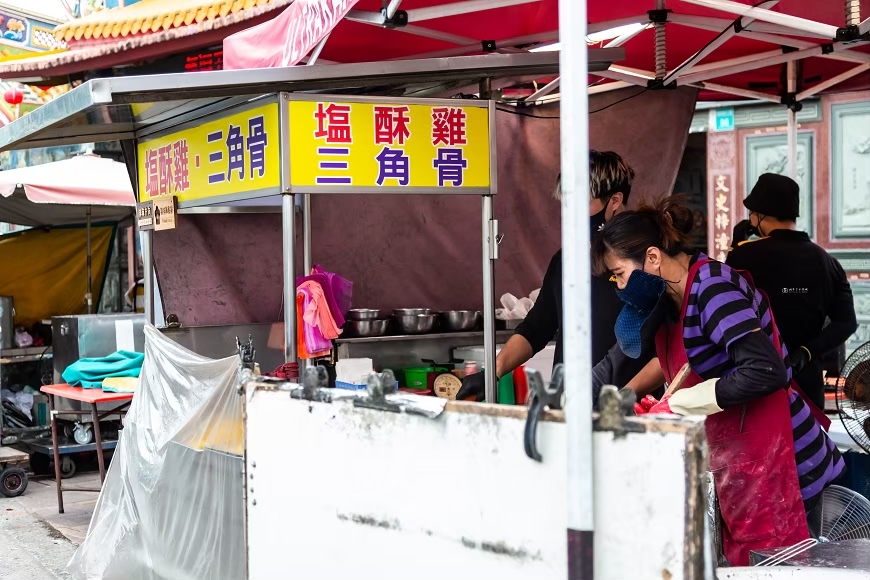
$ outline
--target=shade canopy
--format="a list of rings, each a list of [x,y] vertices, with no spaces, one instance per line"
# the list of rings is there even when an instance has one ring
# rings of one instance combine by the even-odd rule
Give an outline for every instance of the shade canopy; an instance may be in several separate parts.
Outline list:
[[[88,208],[93,222],[119,221],[131,216],[135,205],[134,193],[125,164],[93,155],[82,155],[65,160],[0,172],[0,221],[29,226],[53,226],[86,223]]]
[[[723,95],[778,100],[786,91],[785,62],[800,61],[795,92],[809,91],[804,98],[823,92],[863,89],[870,87],[870,55],[867,51],[867,20],[854,29],[866,36],[843,42],[847,24],[868,16],[868,0],[861,0],[858,12],[850,20],[841,0],[810,1],[806,0],[587,0],[590,40],[604,46],[624,46],[627,56],[605,75],[595,75],[589,80],[597,85],[645,86],[648,80],[664,75],[667,80],[702,88],[700,99],[723,99]],[[227,38],[224,42],[225,68],[255,68],[293,65],[317,56],[319,63],[347,63],[533,50],[558,40],[558,0],[320,0],[298,0],[275,19]],[[302,9],[306,6],[332,6],[336,10]],[[666,24],[657,30],[655,22],[666,18]],[[334,17],[351,7],[342,20]],[[662,7],[668,12],[656,14],[655,9]],[[700,52],[701,59],[687,62]]]

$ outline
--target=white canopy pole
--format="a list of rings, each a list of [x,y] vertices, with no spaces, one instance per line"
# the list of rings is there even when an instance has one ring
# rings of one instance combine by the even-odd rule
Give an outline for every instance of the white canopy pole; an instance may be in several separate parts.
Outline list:
[[[834,39],[837,35],[837,26],[830,25],[782,13],[738,3],[732,0],[682,0],[687,3],[702,6],[716,10],[733,13],[739,16],[744,16],[771,23],[822,36],[829,39]]]
[[[797,126],[796,111],[794,106],[790,106],[788,113],[788,126],[787,130],[788,138],[788,173],[790,178],[796,180],[797,170]],[[787,89],[790,96],[796,94],[796,61],[787,62]]]
[[[586,38],[587,19],[586,0],[559,0],[561,97],[562,253],[564,384],[566,400],[565,415],[567,430],[567,467],[568,579],[573,580],[593,580],[593,476],[591,362],[591,274],[588,207],[589,154],[588,149],[588,60]]]

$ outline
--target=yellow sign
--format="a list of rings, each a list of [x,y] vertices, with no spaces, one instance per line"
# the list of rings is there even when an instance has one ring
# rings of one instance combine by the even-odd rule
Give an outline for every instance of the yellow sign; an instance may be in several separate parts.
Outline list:
[[[297,192],[300,188],[392,188],[396,187],[437,188],[490,188],[490,133],[488,108],[465,106],[458,103],[412,104],[290,101],[290,170],[291,184]]]
[[[278,103],[272,103],[227,115],[138,144],[139,201],[144,202],[163,196],[176,195],[179,203],[218,197],[250,197],[243,195],[266,189],[280,190],[280,141]]]

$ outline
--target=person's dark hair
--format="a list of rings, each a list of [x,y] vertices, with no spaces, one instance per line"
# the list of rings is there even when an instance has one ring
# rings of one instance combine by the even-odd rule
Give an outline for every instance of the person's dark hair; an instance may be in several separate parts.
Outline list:
[[[634,169],[626,163],[620,155],[612,151],[604,151],[590,150],[590,199],[599,199],[606,204],[615,193],[619,192],[623,193],[623,204],[627,204],[635,174]]]
[[[589,180],[590,199],[599,199],[606,205],[614,194],[620,191],[623,195],[623,205],[627,204],[633,180],[636,172],[624,161],[620,155],[612,151],[605,151],[589,150],[590,165]],[[553,194],[554,199],[561,200],[562,195],[561,184],[561,173],[558,174]]]
[[[608,251],[621,258],[628,259],[641,265],[644,261],[647,249],[651,247],[660,248],[667,256],[674,257],[681,253],[693,253],[687,241],[694,224],[693,212],[685,205],[685,196],[673,195],[664,198],[654,205],[641,204],[636,210],[621,212],[606,222],[603,228],[594,236],[592,247],[593,268],[598,275],[608,271],[604,259]]]

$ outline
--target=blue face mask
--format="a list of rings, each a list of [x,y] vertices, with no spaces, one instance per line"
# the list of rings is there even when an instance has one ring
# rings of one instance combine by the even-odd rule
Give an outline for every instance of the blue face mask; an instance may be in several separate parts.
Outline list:
[[[620,347],[627,356],[636,359],[641,355],[643,345],[641,329],[654,312],[662,310],[656,307],[661,303],[666,289],[666,283],[662,278],[645,272],[639,269],[634,271],[630,276],[625,288],[616,292],[625,304],[616,322],[614,329]]]

